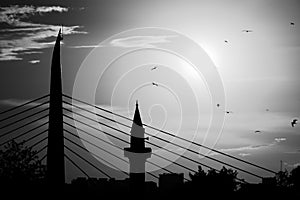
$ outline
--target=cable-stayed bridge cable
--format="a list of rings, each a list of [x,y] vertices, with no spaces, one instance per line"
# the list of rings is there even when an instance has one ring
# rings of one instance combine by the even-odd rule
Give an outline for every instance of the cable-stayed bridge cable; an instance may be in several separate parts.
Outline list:
[[[2,143],[0,145],[1,146],[13,140],[15,140],[21,137],[26,135],[26,134],[30,133],[35,130],[49,123],[47,122],[46,122],[42,124],[27,131],[17,136],[10,139],[9,140]]]
[[[68,154],[64,154],[64,155],[70,163],[71,163],[88,178],[90,178],[90,176],[78,165],[70,158],[66,155]]]
[[[48,116],[48,114],[45,115],[37,119],[31,121],[21,126],[7,132],[1,135],[0,134],[0,138],[1,138],[7,135],[16,131],[29,125],[34,123],[35,122],[36,122]]]
[[[128,173],[123,171],[118,167],[111,163],[105,160],[98,155],[91,152],[87,150],[87,149],[76,143],[70,139],[66,137],[65,138],[65,139],[77,146],[87,152],[98,158],[103,162],[106,163],[111,166],[116,168],[117,169],[121,172],[125,174],[126,175],[128,175]]]
[[[201,144],[197,143],[193,141],[190,141],[184,138],[173,134],[163,130],[157,128],[146,124],[142,124],[147,127],[165,134],[176,138],[181,140],[192,144],[209,150],[222,155],[230,158],[258,168],[271,173],[276,174],[278,173],[274,171],[258,165],[253,163],[239,158],[225,153],[221,151],[211,148]],[[129,118],[113,112],[102,108],[98,106],[91,104],[75,98],[71,97],[67,95],[63,94],[63,96],[89,106],[93,107],[97,109],[111,114],[122,118],[127,120],[131,121],[133,120]]]
[[[39,107],[48,103],[50,102],[48,100],[47,102],[41,103],[38,105],[36,105],[27,109],[23,110],[19,112],[4,118],[0,120],[0,122],[2,122],[14,117],[29,111]]]
[[[64,131],[70,134],[78,139],[80,139],[99,149],[109,154],[122,161],[128,164],[128,161],[112,153],[107,150],[104,150],[106,149],[100,147],[89,141],[83,138],[80,138],[80,137],[65,129],[64,130]],[[114,167],[118,168],[115,166],[114,166]],[[122,171],[121,169],[120,171]]]
[[[248,174],[256,177],[261,179],[264,178],[258,175],[248,171],[235,166],[224,162],[214,158],[208,157],[206,158],[208,158],[215,161],[220,163],[238,170]],[[95,122],[98,123],[103,124],[107,127],[117,131],[128,136],[130,136],[131,135],[123,131],[110,126],[105,124],[101,122],[99,122],[91,118],[81,114],[73,111],[74,114],[78,115]],[[169,150],[165,148],[155,144],[148,141],[145,141],[148,143],[165,150],[171,153],[182,157],[183,158],[190,160],[193,160],[183,155],[181,155],[175,152]],[[201,164],[201,165],[206,167],[211,168],[209,166],[202,163]],[[182,167],[182,165],[181,165],[176,162],[172,162],[175,164]],[[72,112],[71,110],[64,108],[66,110],[70,112]],[[198,165],[199,164],[201,163],[197,161]],[[190,170],[193,171],[195,170]]]
[[[103,133],[111,136],[115,138],[128,144],[129,144],[129,142],[115,136],[103,131],[92,126],[88,124],[73,118],[69,116],[64,114],[64,116],[68,118],[83,124]],[[219,171],[214,168],[209,166],[198,161],[195,161],[187,157],[177,154],[177,155],[178,155],[191,161],[193,161],[200,165],[204,166],[210,169],[213,169],[217,171]],[[170,173],[175,173],[167,169],[163,168],[162,168],[158,165],[150,161],[146,161],[149,163],[166,171]],[[177,165],[186,169],[188,167],[182,167],[184,166],[176,162],[173,162],[173,164]],[[114,128],[112,128],[128,136],[130,136],[129,134]],[[80,114],[76,113],[75,114],[81,115],[81,116],[86,118],[87,119],[94,121],[94,120],[90,118]],[[161,156],[158,156],[164,159],[169,161],[170,160]],[[175,152],[170,151],[166,149],[168,151],[176,155],[176,154]],[[73,112],[68,109],[64,108],[66,110],[70,112]],[[236,178],[237,180],[242,181],[244,181],[238,178]],[[193,169],[189,168],[190,171],[194,171]],[[110,128],[110,126],[106,125],[106,126]],[[157,146],[160,148],[163,148],[159,146]],[[159,155],[155,154],[153,154],[157,156]],[[187,179],[185,178],[185,180],[189,180]],[[150,144],[152,144],[151,142]],[[153,145],[155,145],[154,143]]]
[[[130,135],[124,132],[109,126],[110,125],[106,125],[106,126],[122,133],[130,136]],[[114,136],[115,138],[125,142],[128,144],[131,144],[127,141],[123,140],[122,139],[115,136]],[[158,166],[158,165],[150,161],[146,161],[149,163],[153,165]],[[162,168],[163,169],[168,172],[171,173],[175,173],[173,172],[172,172],[169,170]],[[92,120],[92,119],[83,115],[82,116],[91,120]],[[111,136],[113,135],[106,133]],[[67,109],[63,108],[66,110],[69,110]],[[68,116],[70,119],[71,117]],[[176,162],[173,163],[176,164]],[[71,112],[70,109],[69,111]],[[100,129],[95,129],[98,130]],[[76,114],[78,114],[77,112]],[[79,115],[81,115],[80,113]],[[68,115],[64,115],[66,116]],[[75,120],[74,118],[73,120]],[[91,125],[90,127],[92,127]],[[161,168],[160,166],[159,168]],[[166,158],[165,159],[166,161]]]
[[[49,94],[45,95],[36,99],[32,100],[22,104],[6,110],[1,112],[0,111],[0,115],[1,115],[14,110],[27,105],[36,101],[40,100],[49,96]]]
[[[80,128],[74,127],[76,126],[69,124],[71,123],[65,122],[63,123],[71,127],[76,130],[78,130],[94,138],[103,142],[116,148],[121,150],[125,150],[120,147],[112,143],[110,143],[104,140],[103,139],[96,136]],[[150,172],[145,172],[148,174],[158,179],[159,177]],[[128,161],[124,159],[127,163],[129,163]],[[81,137],[77,136],[75,136],[79,138]]]
[[[106,173],[98,167],[96,166],[92,163],[86,159],[76,152],[72,150],[72,149],[65,145],[64,145],[66,149],[73,153],[74,154],[78,157],[85,161],[87,163],[91,166],[98,170],[100,172],[104,175],[109,178],[113,178],[108,174]]]
[[[49,109],[50,108],[46,108],[30,115],[26,116],[22,118],[12,122],[1,127],[0,128],[1,129],[7,128],[8,127],[19,122],[29,118],[45,111]]]

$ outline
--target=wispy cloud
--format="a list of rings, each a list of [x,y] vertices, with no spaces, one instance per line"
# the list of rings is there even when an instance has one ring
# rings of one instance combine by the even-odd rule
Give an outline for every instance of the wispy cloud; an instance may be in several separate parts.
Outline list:
[[[266,147],[273,145],[273,143],[269,143],[271,144],[264,144],[256,145],[252,145],[240,147],[235,148],[221,149],[220,151],[228,152],[239,151],[252,150],[256,150],[261,148]]]
[[[176,37],[178,37],[174,35],[168,35],[164,36],[134,36],[122,38],[115,39],[111,41],[110,40],[110,45],[116,47],[130,48],[131,47],[155,47],[155,44],[162,43],[169,43],[172,41],[169,39]]]
[[[135,47],[155,47],[155,44],[162,43],[167,43],[171,42],[170,38],[178,37],[174,35],[167,35],[165,36],[132,36],[130,37],[120,38],[112,40],[109,42],[109,46],[126,48]],[[80,45],[76,46],[69,46],[69,48],[89,48],[106,47],[106,45]]]
[[[74,48],[76,49],[79,48],[77,49],[82,48],[91,48],[104,47],[100,45],[78,45],[76,46],[68,46],[68,48]]]
[[[9,24],[18,25],[22,24],[23,23],[19,20],[27,18],[32,15],[37,14],[47,13],[52,12],[67,12],[68,10],[68,8],[57,6],[47,6],[49,7],[44,6],[38,7],[30,6],[26,5],[24,6],[12,5],[14,6],[4,7],[1,8],[0,19],[1,22],[4,22]]]
[[[56,37],[59,29],[61,25],[53,25],[29,22],[27,19],[31,16],[38,15],[42,16],[45,13],[59,12],[57,13],[68,12],[68,8],[57,6],[43,6],[39,7],[29,6],[22,6],[14,5],[16,6],[4,7],[1,8],[0,17],[0,24],[4,27],[0,31],[1,38],[0,41],[0,61],[9,60],[23,60],[19,55],[26,54],[32,54],[39,51],[36,50],[40,49],[47,48],[54,44],[48,41],[53,37]],[[64,35],[77,34],[83,34],[87,32],[77,30],[81,28],[80,26],[65,26],[63,31]]]
[[[274,140],[278,143],[285,141],[286,141],[286,138],[275,138]]]
[[[40,60],[29,60],[31,61],[27,61],[32,64],[36,64],[40,62]]]
[[[229,148],[223,149],[219,149],[219,151],[228,153],[237,152],[242,152],[238,154],[241,156],[249,156],[245,154],[249,154],[250,156],[250,153],[244,153],[245,151],[248,152],[246,151],[258,150],[264,148],[269,147],[274,145],[274,143],[269,143],[267,144],[251,145],[239,147]],[[211,152],[210,155],[219,155],[219,153],[213,152]]]
[[[299,166],[300,166],[300,163],[296,163],[294,164],[293,165],[294,169],[295,168]]]
[[[49,6],[51,7],[41,6],[43,7],[38,7],[36,8],[36,12],[42,13],[45,12],[54,12],[52,11],[61,12],[67,12],[68,10],[68,8],[57,6]]]
[[[287,154],[300,154],[300,149],[297,149],[299,150],[284,152]]]
[[[243,153],[246,151],[258,150],[264,148],[273,146],[281,142],[286,141],[286,138],[281,137],[279,138],[275,138],[273,142],[264,144],[254,145],[250,145],[246,146],[238,147],[231,148],[219,149],[219,151],[224,152],[242,152],[237,155],[244,156],[248,156],[249,153]],[[209,154],[212,155],[218,155],[218,153],[213,152]],[[288,153],[287,151],[286,153]]]
[[[288,164],[290,163],[284,162],[283,164],[288,167],[291,168],[295,168],[299,166],[300,166],[300,163]]]
[[[18,106],[20,105],[28,102],[32,100],[16,99],[2,99],[4,100],[0,100],[0,105],[9,107],[13,107]],[[26,107],[33,107],[38,105],[42,103],[43,102],[33,102],[28,104],[27,103]],[[48,107],[46,103],[43,107]]]
[[[252,155],[249,153],[239,153],[238,155],[242,156],[243,157]]]

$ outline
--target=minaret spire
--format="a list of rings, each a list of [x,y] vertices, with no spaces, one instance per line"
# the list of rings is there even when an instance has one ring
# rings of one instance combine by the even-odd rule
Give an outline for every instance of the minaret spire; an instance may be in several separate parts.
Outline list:
[[[139,110],[138,105],[138,100],[136,100],[136,107],[133,121],[136,125],[141,126],[143,126]]]
[[[136,193],[143,193],[144,189],[145,181],[145,163],[147,159],[151,157],[151,148],[147,147],[145,147],[145,129],[143,128],[143,124],[141,118],[138,105],[138,101],[136,101],[136,105],[133,122],[131,132],[130,143],[130,147],[126,148],[124,148],[124,155],[129,159],[130,167],[130,175],[131,189]]]

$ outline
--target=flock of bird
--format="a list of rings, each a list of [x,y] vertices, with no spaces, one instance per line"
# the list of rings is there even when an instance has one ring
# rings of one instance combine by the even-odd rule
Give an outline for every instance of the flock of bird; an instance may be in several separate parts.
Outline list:
[[[295,127],[296,123],[297,125],[298,119],[293,119],[291,122],[291,126],[294,127]],[[242,32],[249,33],[253,32],[254,31],[249,29],[245,29],[243,30],[242,31]],[[158,69],[158,66],[153,66],[150,70],[152,71]],[[152,82],[152,85],[157,87],[159,86],[158,83]],[[262,132],[259,130],[255,130],[254,134],[255,133],[258,134]],[[225,111],[226,114],[234,113],[232,111]],[[294,22],[290,22],[290,25],[293,26],[296,24]],[[215,105],[218,107],[220,107],[220,104],[218,103]],[[225,43],[228,43],[228,40],[224,40]],[[270,111],[267,107],[266,111],[268,112]]]
[[[150,70],[152,71],[158,69],[158,67],[156,66],[152,67]],[[152,85],[158,87],[158,84],[154,82],[152,82]]]
[[[295,127],[296,123],[297,125],[298,119],[293,119],[291,122],[291,126],[294,127]],[[249,29],[245,29],[243,30],[242,31],[242,32],[249,33],[253,32],[254,31]],[[295,26],[295,23],[294,22],[290,22],[291,27],[292,26]],[[227,114],[232,113],[234,112],[231,111],[225,111]],[[256,130],[255,133],[258,134],[256,133],[261,133],[261,132],[260,130]],[[225,43],[229,43],[229,42],[228,40],[224,40]],[[220,107],[220,104],[217,104],[217,107]],[[266,109],[267,113],[269,110],[270,109]]]
[[[249,29],[245,29],[243,30],[242,31],[242,32],[249,33],[253,32],[254,31]],[[291,27],[292,26],[295,26],[295,23],[294,22],[290,22]],[[229,41],[228,40],[224,40],[225,43],[229,43]]]
[[[295,127],[296,123],[297,125],[298,119],[293,119],[291,122],[291,126],[294,127]],[[152,71],[158,69],[158,66],[155,66],[150,69]],[[152,85],[157,87],[159,86],[158,83],[154,82],[152,82]],[[254,134],[255,133],[258,134],[262,132],[259,130],[255,130]],[[230,114],[234,112],[232,111],[225,111],[226,114]],[[252,30],[243,30],[243,32],[252,32]],[[220,104],[218,103],[215,105],[218,107],[220,107]],[[267,112],[271,111],[267,108],[266,111]],[[290,23],[293,25],[294,25],[294,23]]]

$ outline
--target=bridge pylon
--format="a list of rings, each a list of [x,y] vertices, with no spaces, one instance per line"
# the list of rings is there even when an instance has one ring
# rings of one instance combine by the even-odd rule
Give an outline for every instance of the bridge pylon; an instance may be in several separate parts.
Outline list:
[[[61,72],[60,51],[60,42],[62,38],[61,30],[60,29],[53,50],[51,67],[50,88],[50,93],[49,116],[49,127],[48,138],[47,161],[47,169],[46,176],[49,187],[54,188],[63,188],[65,181],[65,171],[64,148],[63,121],[63,113],[62,90],[62,76]]]

